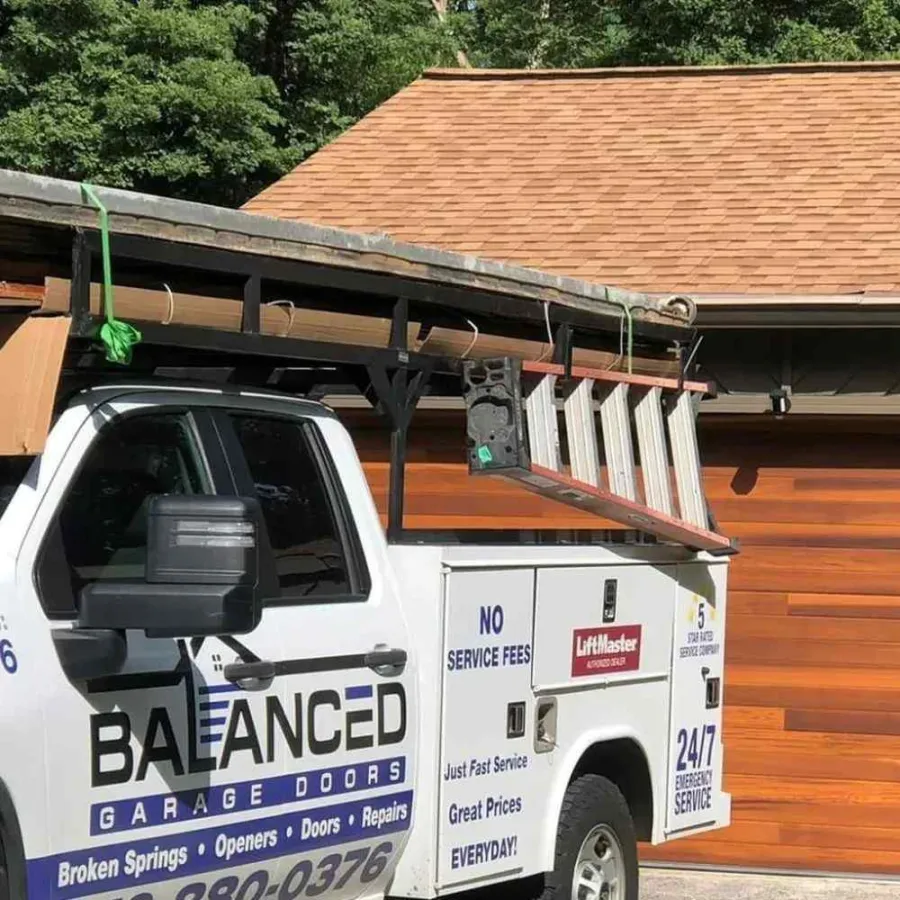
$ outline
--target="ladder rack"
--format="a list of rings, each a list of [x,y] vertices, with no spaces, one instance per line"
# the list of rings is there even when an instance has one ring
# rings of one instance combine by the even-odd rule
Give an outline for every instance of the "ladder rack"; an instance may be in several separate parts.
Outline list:
[[[458,398],[462,372],[474,451],[471,472],[507,475],[533,490],[660,537],[718,551],[731,545],[708,528],[689,398],[706,387],[671,380],[695,340],[695,303],[684,296],[656,297],[500,262],[395,242],[387,236],[364,235],[131,192],[98,187],[103,215],[80,184],[0,170],[0,311],[17,330],[23,318],[54,352],[34,354],[46,363],[47,383],[67,388],[113,377],[213,379],[319,397],[333,389],[357,393],[387,419],[391,433],[388,532],[391,541],[403,539],[407,437],[413,414],[422,396]],[[645,371],[670,375],[670,380],[528,362],[474,362],[475,357],[532,357],[547,343],[559,359],[594,366],[619,363],[626,331],[630,358]],[[140,341],[111,356],[97,341],[98,329],[114,309],[102,285],[107,274],[115,287],[115,316],[140,330]],[[41,391],[40,427],[23,426],[40,446],[50,420],[51,391]],[[563,465],[556,411],[559,401],[564,408],[567,464]],[[639,486],[629,423],[633,417],[644,481]],[[666,424],[674,456],[675,492],[668,478]],[[486,391],[474,383],[478,370],[491,374]],[[510,438],[497,443],[491,435],[502,423]],[[601,482],[600,446],[607,464],[606,482]],[[12,407],[31,411],[36,403],[22,401]],[[599,412],[602,442],[593,418]]]
[[[611,371],[505,358],[468,361],[464,368],[464,394],[466,403],[470,474],[498,476],[516,482],[532,492],[689,548],[724,555],[735,551],[732,541],[712,529],[703,489],[695,422],[695,402],[710,391],[709,384]],[[566,466],[559,426],[559,405],[562,409],[568,458]],[[635,443],[640,464],[640,485],[635,458]],[[603,479],[601,451],[606,471]]]

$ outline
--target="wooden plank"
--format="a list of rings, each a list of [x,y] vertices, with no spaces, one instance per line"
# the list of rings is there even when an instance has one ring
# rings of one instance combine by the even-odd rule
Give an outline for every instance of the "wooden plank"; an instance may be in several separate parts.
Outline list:
[[[757,734],[764,732],[768,737],[776,733],[781,733],[784,727],[785,713],[784,709],[744,706],[726,703],[723,708],[723,725],[727,736],[740,734],[746,732]],[[726,744],[730,739],[726,738]]]
[[[684,839],[644,850],[642,860],[665,862],[688,862],[727,866],[790,868],[838,873],[865,874],[895,874],[900,871],[900,851],[892,852],[854,848],[782,845],[765,845],[763,850],[760,845],[728,842],[703,842]]]
[[[792,709],[785,712],[784,726],[786,731],[825,733],[868,735],[900,735],[900,712],[870,712],[855,710]],[[900,745],[896,750],[900,758]]]
[[[864,772],[866,783],[900,784],[900,757],[837,753],[821,746],[792,746],[786,741],[770,742],[767,746],[763,741],[732,738],[727,744],[726,763],[728,774],[772,776],[787,781],[800,777],[843,780],[857,778]],[[900,836],[898,836],[898,849],[900,849]]]
[[[707,843],[723,844],[757,845],[757,852],[765,854],[768,845],[782,845],[869,849],[900,853],[900,842],[896,828],[886,828],[848,827],[839,823],[824,825],[801,825],[785,824],[774,821],[759,821],[738,819],[727,828],[708,833],[699,838],[685,838],[670,846],[693,847],[700,851]]]
[[[861,690],[888,691],[900,690],[900,682],[895,671],[872,669],[863,671],[852,668],[843,668],[831,667],[828,675],[823,681],[823,671],[804,667],[782,667],[778,668],[740,664],[728,664],[728,674],[732,683],[748,686],[766,686],[776,683],[805,688],[821,687],[835,691],[843,689],[850,693]],[[850,709],[856,708],[852,702],[843,707],[827,707]],[[802,704],[791,703],[784,707],[801,708]]]
[[[840,528],[831,523],[784,523],[750,522],[720,520],[720,527],[724,532],[739,538],[742,546],[775,546],[813,548],[878,549],[893,550],[900,549],[900,525],[841,524]]]
[[[832,619],[824,617],[779,616],[753,615],[729,615],[728,624],[730,631],[728,638],[755,639],[763,643],[771,641],[788,640],[799,642],[814,641],[855,644],[860,645],[860,653],[866,653],[869,644],[900,644],[900,622],[856,618]]]
[[[753,481],[740,481],[739,476],[706,467],[703,471],[704,489],[710,501],[740,497],[759,499],[791,499],[794,495],[794,477],[790,475],[784,476],[774,476],[768,473],[755,474]]]
[[[865,668],[881,668],[892,667],[900,669],[900,643],[867,643],[863,647],[848,641],[827,641],[799,640],[787,637],[762,641],[754,637],[730,635],[726,642],[726,651],[729,662],[777,666],[806,665],[827,668],[832,665],[843,666],[857,666]]]
[[[786,686],[778,684],[758,685],[737,684],[734,677],[725,677],[724,702],[742,705],[782,708],[805,708],[827,710],[843,710],[855,702],[860,710],[872,712],[891,712],[900,708],[900,690],[873,690],[857,689],[856,691],[828,688],[828,671],[812,669],[824,683],[818,686]],[[778,668],[772,667],[771,671],[778,672]]]
[[[39,308],[43,302],[44,292],[43,284],[25,283],[5,280],[0,282],[0,307],[24,310]]]
[[[734,806],[739,820],[779,821],[784,824],[815,825],[830,825],[836,822],[854,826],[895,828],[900,819],[900,784],[821,778],[796,777],[789,779],[777,776],[731,774],[727,780],[729,788],[735,795]]]
[[[831,594],[788,594],[788,616],[814,616],[844,618],[900,619],[900,595],[868,595],[849,594],[845,595]]]
[[[436,326],[429,328],[423,338],[417,341],[414,347],[418,352],[456,358],[462,357],[484,359],[510,356],[515,358],[539,360],[552,355],[552,346],[538,342],[505,337],[469,330],[450,329]],[[571,361],[577,366],[604,369],[623,369],[626,361],[622,354],[607,351],[582,349],[574,347]],[[677,380],[680,369],[679,360],[670,355],[666,358],[633,357],[632,368],[634,372]]]
[[[900,525],[900,502],[883,502],[878,500],[850,502],[791,499],[774,500],[750,497],[718,499],[710,496],[709,502],[718,519],[723,522],[793,523],[824,524],[834,528],[847,525]]]
[[[728,616],[739,615],[786,615],[788,611],[789,594],[783,593],[737,591],[729,591],[727,596]],[[724,533],[732,533],[728,531]]]
[[[841,470],[829,472],[816,469],[814,474],[795,477],[793,488],[796,493],[813,493],[818,497],[829,497],[834,494],[846,493],[851,494],[864,493],[878,495],[900,495],[900,473],[896,470],[874,470],[861,468],[855,471],[851,470],[845,471]]]
[[[730,574],[730,587],[739,590],[776,590],[805,593],[848,593],[885,595],[891,593],[900,581],[900,554],[884,550],[819,549],[815,554],[798,555],[796,549],[773,547],[762,548],[748,547],[741,554],[741,565],[735,565]]]
[[[814,751],[827,755],[851,757],[857,760],[863,758],[896,760],[900,765],[900,735],[887,733],[881,734],[860,733],[854,734],[837,730],[833,732],[810,730],[796,731],[780,729],[765,732],[745,730],[732,732],[728,738],[728,746],[754,749],[760,747],[772,749],[777,747],[801,752]],[[854,711],[787,711],[782,721],[787,722],[787,713],[803,712],[808,714],[807,723],[812,726],[828,725],[831,720],[827,717],[834,716],[834,723],[840,725],[847,713],[852,715]],[[873,725],[878,717],[872,717]],[[862,716],[869,716],[872,714],[858,714]],[[883,714],[889,717],[897,714]]]

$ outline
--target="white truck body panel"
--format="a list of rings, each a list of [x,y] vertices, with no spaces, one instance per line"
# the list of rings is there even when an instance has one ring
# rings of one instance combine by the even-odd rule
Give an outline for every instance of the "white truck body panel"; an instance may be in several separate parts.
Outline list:
[[[348,432],[325,409],[315,405],[255,392],[148,387],[96,390],[76,401],[56,422],[46,448],[0,516],[0,721],[0,779],[14,807],[29,873],[28,900],[240,900],[398,896],[427,898],[551,869],[562,797],[580,761],[600,743],[631,741],[646,764],[652,790],[652,841],[728,824],[731,800],[722,791],[721,704],[707,710],[705,680],[723,674],[726,562],[670,548],[387,546],[367,483]],[[225,682],[221,667],[236,658],[234,647],[218,639],[176,641],[129,633],[126,668],[104,684],[74,684],[63,674],[53,642],[53,630],[72,628],[72,619],[49,617],[34,573],[39,554],[70,485],[103,428],[125,416],[170,409],[235,411],[309,421],[319,431],[348,503],[371,582],[363,602],[267,605],[259,627],[239,641],[258,658],[278,660],[283,674],[258,691]],[[376,646],[408,649],[407,668],[395,678],[383,678],[359,661]],[[555,701],[552,733],[543,741],[537,737],[537,706]],[[615,580],[615,614],[604,622],[605,585]]]
[[[391,555],[401,580],[417,597],[408,609],[421,663],[420,781],[416,821],[391,889],[397,896],[432,897],[487,883],[536,874],[552,867],[559,811],[567,784],[580,759],[592,746],[611,741],[632,741],[645,757],[653,785],[653,843],[660,843],[681,828],[695,833],[730,822],[730,797],[722,792],[721,707],[707,712],[701,664],[711,669],[710,677],[722,675],[725,562],[692,558],[669,548],[545,547],[391,547]],[[599,652],[585,660],[577,655],[576,636],[601,622],[604,582],[618,581],[617,625],[599,626],[615,640],[640,627],[639,646],[625,657]],[[557,735],[552,751],[535,752],[535,715],[538,702],[551,696],[557,701]],[[707,617],[701,638],[716,651],[694,657],[680,649],[695,646],[698,581],[708,604],[715,605],[715,618]],[[670,741],[670,735],[700,733],[708,726],[702,759],[709,765],[697,766]],[[686,823],[684,773],[689,767],[707,790]],[[509,704],[525,702],[524,736],[510,739],[505,732]],[[619,671],[584,672],[588,664],[611,660]],[[678,682],[672,677],[673,666],[680,666]]]

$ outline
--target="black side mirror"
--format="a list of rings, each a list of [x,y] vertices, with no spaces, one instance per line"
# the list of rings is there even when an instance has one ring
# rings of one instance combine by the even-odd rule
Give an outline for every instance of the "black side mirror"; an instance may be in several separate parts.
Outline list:
[[[173,495],[152,498],[148,508],[148,543],[145,580],[139,582],[97,581],[86,587],[81,594],[79,627],[83,629],[143,630],[149,637],[192,637],[246,634],[259,624],[262,606],[258,581],[260,508],[256,499],[200,495],[189,496]]]

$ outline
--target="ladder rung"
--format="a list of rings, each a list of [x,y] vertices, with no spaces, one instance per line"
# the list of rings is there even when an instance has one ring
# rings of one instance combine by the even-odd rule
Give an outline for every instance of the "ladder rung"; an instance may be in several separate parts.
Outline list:
[[[693,405],[691,395],[687,392],[682,392],[671,406],[667,416],[680,513],[683,520],[697,527],[705,528],[708,524],[708,515],[703,492],[699,454]]]
[[[600,410],[604,449],[610,490],[614,494],[632,501],[636,500],[636,485],[634,460],[628,399],[628,383],[619,383],[609,388],[600,403]]]
[[[667,515],[673,515],[673,503],[669,471],[669,465],[662,408],[662,390],[658,387],[651,387],[644,391],[635,404],[634,413],[645,498],[648,506]]]
[[[525,400],[530,457],[533,463],[555,471],[561,470],[555,389],[557,379],[556,375],[546,375],[539,380]]]
[[[599,487],[600,467],[598,449],[595,414],[593,406],[593,379],[581,379],[573,388],[569,389],[564,401],[565,424],[569,450],[572,477],[595,487]]]

